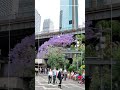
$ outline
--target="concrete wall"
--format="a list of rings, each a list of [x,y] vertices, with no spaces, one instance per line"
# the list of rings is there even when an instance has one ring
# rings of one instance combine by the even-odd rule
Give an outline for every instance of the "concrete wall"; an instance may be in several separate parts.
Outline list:
[[[19,78],[15,77],[9,77],[11,78],[5,77],[0,77],[0,87],[5,87],[3,88],[7,87],[12,88],[17,88],[25,90],[25,88],[23,80]]]
[[[120,0],[112,0],[112,4],[115,4],[120,3]],[[111,2],[111,0],[105,0],[106,4],[110,4]]]

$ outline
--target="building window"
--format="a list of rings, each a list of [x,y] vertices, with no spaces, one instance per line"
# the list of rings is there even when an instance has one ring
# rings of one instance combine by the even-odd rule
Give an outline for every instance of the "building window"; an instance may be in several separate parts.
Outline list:
[[[60,30],[62,28],[62,24],[63,14],[63,10],[61,10],[60,13]]]
[[[105,5],[104,0],[97,0],[97,7],[100,7],[104,5],[104,3]]]
[[[92,0],[85,0],[85,8],[91,8],[92,4]]]
[[[69,24],[72,24],[72,20],[71,21],[70,19]]]

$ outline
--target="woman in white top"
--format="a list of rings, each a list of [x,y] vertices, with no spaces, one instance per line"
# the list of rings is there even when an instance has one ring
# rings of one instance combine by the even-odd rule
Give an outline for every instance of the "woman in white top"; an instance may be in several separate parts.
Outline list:
[[[52,75],[53,77],[52,73],[53,75],[51,68],[48,73],[48,84],[52,82]]]

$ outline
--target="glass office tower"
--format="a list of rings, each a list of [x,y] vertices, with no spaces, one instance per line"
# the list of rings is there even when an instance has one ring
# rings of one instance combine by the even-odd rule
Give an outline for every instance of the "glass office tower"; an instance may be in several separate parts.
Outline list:
[[[63,30],[68,30],[77,29],[78,27],[78,0],[60,0],[60,28],[61,32]]]

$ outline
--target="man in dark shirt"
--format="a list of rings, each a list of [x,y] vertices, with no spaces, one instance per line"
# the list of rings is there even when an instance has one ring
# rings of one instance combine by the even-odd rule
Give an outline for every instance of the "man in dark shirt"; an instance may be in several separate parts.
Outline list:
[[[57,76],[59,80],[59,84],[58,87],[62,89],[61,86],[62,80],[63,78],[62,73],[62,69],[60,69],[59,73],[58,71],[58,76]]]

